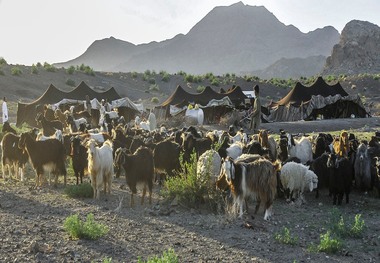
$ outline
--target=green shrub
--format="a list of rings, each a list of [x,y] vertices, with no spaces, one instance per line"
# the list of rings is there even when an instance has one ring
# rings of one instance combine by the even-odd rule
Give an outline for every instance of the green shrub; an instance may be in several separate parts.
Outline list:
[[[171,248],[166,251],[164,251],[162,256],[161,257],[155,256],[151,258],[148,259],[148,261],[142,261],[140,257],[138,259],[138,263],[177,263],[179,262],[178,257],[173,249],[172,250]]]
[[[75,81],[71,79],[67,79],[65,83],[66,83],[66,85],[73,87],[77,86],[76,85]]]
[[[178,202],[186,206],[187,207],[196,208],[203,204],[207,205],[209,210],[216,212],[221,212],[224,208],[225,205],[221,191],[218,191],[213,184],[210,184],[210,174],[208,174],[201,180],[197,178],[197,160],[195,152],[193,152],[190,157],[190,161],[185,163],[181,161],[181,171],[188,171],[186,172],[181,172],[177,175],[166,180],[162,189],[161,192],[164,198],[169,201],[177,198]],[[206,170],[210,170],[207,167]]]
[[[3,76],[5,75],[4,71],[0,69],[0,75]]]
[[[194,75],[190,74],[186,74],[184,77],[184,81],[187,82],[193,83],[194,81]]]
[[[205,86],[201,85],[199,85],[196,90],[197,90],[198,93],[200,93],[204,91],[205,90]]]
[[[331,231],[340,236],[341,237],[361,237],[363,232],[365,228],[365,224],[364,220],[361,219],[361,214],[356,214],[352,223],[348,222],[347,224],[346,222],[347,220],[341,215],[339,215],[339,211],[337,209],[333,209],[331,213],[332,213],[330,223],[331,227]]]
[[[38,74],[39,72],[38,67],[34,64],[32,64],[31,69],[31,73],[34,74]]]
[[[95,74],[93,70],[93,69],[88,66],[87,65],[83,72],[88,75],[93,76],[95,76]]]
[[[152,84],[156,84],[155,78],[151,77],[150,79],[149,77],[148,83],[154,85]]]
[[[75,72],[75,67],[74,66],[70,66],[67,70],[66,68],[66,72],[71,75]]]
[[[108,228],[104,225],[95,222],[93,214],[88,214],[84,222],[79,219],[79,215],[72,215],[66,218],[64,224],[64,228],[67,233],[72,237],[70,238],[79,239],[87,239],[94,240],[98,239],[103,236],[108,232]]]
[[[342,242],[337,239],[333,239],[335,238],[331,237],[331,232],[327,230],[326,234],[321,234],[320,237],[320,243],[317,248],[319,252],[334,253],[338,252],[342,247]]]
[[[44,69],[48,72],[55,72],[56,70],[56,68],[52,65],[48,64],[50,63],[44,62],[44,66],[43,64]]]
[[[288,228],[284,227],[281,233],[276,234],[275,236],[275,240],[281,243],[291,245],[296,245],[298,241],[298,238],[296,237],[292,237],[291,233],[290,235],[290,230]]]
[[[39,62],[37,62],[36,66],[38,67],[42,67],[42,64]]]
[[[18,76],[20,76],[22,73],[21,69],[19,67],[15,66],[16,67],[12,67],[11,70],[11,75]]]
[[[7,61],[2,57],[0,57],[0,65],[7,65]]]
[[[214,78],[214,77],[213,73],[206,73],[204,76],[204,78],[209,80]]]
[[[151,99],[151,103],[155,103],[155,104],[159,103],[159,99],[156,97],[152,97]]]
[[[87,183],[82,183],[84,184],[74,185],[70,185],[66,187],[65,186],[64,193],[68,196],[74,198],[92,198],[93,196],[93,190],[91,184]]]
[[[159,91],[160,89],[158,85],[156,84],[152,84],[151,86],[150,84],[149,90],[152,91]]]
[[[151,71],[149,70],[145,70],[144,73],[144,75],[150,76],[151,75]]]
[[[138,73],[136,72],[131,72],[131,77],[134,79],[136,79],[138,75]]]
[[[186,73],[183,71],[181,70],[177,72],[177,75],[184,76],[186,76]]]
[[[161,80],[165,82],[169,82],[170,78],[170,75],[169,74],[165,72],[166,73],[162,74],[162,76]]]
[[[216,77],[211,80],[211,85],[216,86],[218,87],[220,84],[219,79],[218,81],[218,77],[217,79]]]

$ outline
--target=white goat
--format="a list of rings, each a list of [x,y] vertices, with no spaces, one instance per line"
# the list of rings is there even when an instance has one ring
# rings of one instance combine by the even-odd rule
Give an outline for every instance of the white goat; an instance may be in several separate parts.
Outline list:
[[[240,142],[236,142],[231,145],[231,146],[226,149],[227,155],[228,156],[232,158],[232,159],[236,159],[242,154],[244,145]]]
[[[309,161],[313,160],[312,144],[310,141],[307,137],[303,137],[299,140],[293,139],[292,135],[288,134],[288,148],[289,158],[294,157],[296,157],[300,159],[301,163],[305,164]]]
[[[293,162],[288,162],[282,167],[280,177],[281,182],[284,189],[289,189],[290,193],[290,199],[294,196],[300,197],[301,202],[305,202],[303,195],[303,192],[306,190],[312,191],[312,190],[317,188],[318,181],[318,177],[316,175],[313,171],[309,170],[309,167],[302,164],[297,163]]]
[[[44,133],[40,132],[38,133],[36,139],[36,141],[44,141],[50,139],[56,139],[62,143],[62,144],[64,143],[64,139],[63,134],[61,130],[56,130],[54,134],[51,136],[46,136],[42,134]]]
[[[217,151],[210,149],[212,150],[208,150],[201,155],[198,160],[197,165],[197,178],[200,180],[206,180],[210,182],[210,184],[215,184],[216,180],[218,177],[220,173],[221,166],[222,160],[220,156]]]
[[[104,142],[103,146],[99,148],[97,145],[95,140],[91,139],[87,142],[88,152],[88,171],[90,175],[91,181],[91,185],[93,189],[94,193],[93,197],[98,199],[100,195],[100,189],[103,184],[104,187],[104,192],[111,194],[111,189],[112,179],[114,174],[112,150],[112,142],[108,140]]]

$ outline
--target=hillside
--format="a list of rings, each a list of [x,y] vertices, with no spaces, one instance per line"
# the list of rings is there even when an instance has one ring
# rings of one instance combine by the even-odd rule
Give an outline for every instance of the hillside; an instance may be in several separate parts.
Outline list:
[[[346,25],[342,31],[339,43],[333,47],[331,56],[328,57],[322,74],[349,74],[372,73],[380,73],[380,27],[376,25],[366,21],[353,20]]]
[[[337,30],[330,26],[304,33],[292,25],[286,26],[263,6],[249,6],[241,2],[228,6],[220,6],[213,9],[202,19],[185,35],[180,34],[166,41],[137,45],[111,37],[106,39],[96,41],[79,57],[69,61],[55,64],[58,67],[83,64],[88,65],[98,71],[127,72],[143,72],[147,69],[158,71],[163,70],[174,73],[181,70],[193,74],[204,74],[211,71],[215,74],[234,73],[239,74],[263,69],[283,58],[301,58],[305,59],[312,56],[327,56],[331,54],[332,47],[339,41],[339,34]],[[302,71],[301,75],[305,76],[307,72]],[[319,72],[321,67],[313,70]]]

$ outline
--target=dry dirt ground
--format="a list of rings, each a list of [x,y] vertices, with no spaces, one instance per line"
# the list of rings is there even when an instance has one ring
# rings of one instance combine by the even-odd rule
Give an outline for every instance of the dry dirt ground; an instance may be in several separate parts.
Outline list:
[[[274,215],[270,221],[263,221],[263,214],[253,215],[254,203],[250,203],[250,210],[241,220],[230,214],[214,214],[203,209],[188,209],[179,204],[165,204],[162,199],[159,186],[155,185],[152,205],[147,204],[139,205],[141,191],[136,198],[135,208],[129,208],[130,192],[128,188],[123,187],[126,179],[122,177],[114,180],[112,194],[107,196],[102,194],[100,200],[68,198],[63,192],[62,177],[57,188],[48,185],[40,190],[34,190],[34,172],[28,169],[26,182],[19,182],[0,179],[0,262],[102,262],[106,258],[112,258],[112,262],[136,262],[139,256],[144,260],[155,255],[160,255],[169,248],[173,248],[180,262],[380,262],[380,198],[376,197],[375,191],[365,194],[354,190],[350,196],[350,203],[337,207],[333,206],[326,190],[322,191],[320,199],[316,199],[314,193],[305,194],[306,204],[290,204],[280,197],[276,199],[274,205]],[[344,247],[337,254],[327,254],[323,252],[309,252],[308,247],[312,244],[319,244],[320,234],[324,234],[331,226],[330,219],[333,211],[344,216],[347,221],[353,221],[355,214],[361,214],[366,227],[361,238],[343,238]],[[93,213],[96,221],[109,227],[108,234],[96,241],[86,240],[71,240],[63,228],[64,218],[77,213],[83,220],[88,213]],[[294,246],[277,242],[274,236],[282,231],[284,227],[288,228],[292,236],[299,239]],[[292,123],[292,132],[309,131],[311,122]],[[120,211],[113,211],[119,204],[119,197],[124,197]],[[68,184],[76,183],[72,175]],[[279,126],[270,128],[277,131]],[[369,129],[377,129],[377,125]]]

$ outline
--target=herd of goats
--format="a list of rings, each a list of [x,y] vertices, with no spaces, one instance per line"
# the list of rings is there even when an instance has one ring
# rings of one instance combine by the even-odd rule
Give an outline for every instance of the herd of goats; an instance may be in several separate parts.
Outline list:
[[[35,187],[42,187],[46,182],[45,174],[53,175],[57,185],[59,176],[63,174],[65,186],[68,162],[66,158],[70,157],[77,184],[83,183],[83,176],[88,173],[95,198],[99,198],[102,187],[105,194],[111,194],[112,178],[125,174],[127,184],[131,191],[131,206],[135,205],[133,196],[137,191],[136,185],[142,183],[143,189],[141,204],[143,204],[145,195],[148,189],[150,204],[152,199],[152,190],[154,182],[163,180],[167,177],[177,176],[184,166],[181,162],[190,162],[195,152],[197,160],[197,174],[198,178],[216,186],[221,190],[230,192],[241,218],[244,204],[249,196],[256,200],[255,212],[258,212],[263,204],[265,211],[264,220],[270,219],[272,212],[272,205],[275,198],[282,195],[289,200],[305,201],[302,193],[315,190],[317,198],[321,188],[329,189],[333,204],[341,205],[344,196],[348,204],[350,191],[354,188],[364,192],[376,188],[380,196],[379,168],[380,144],[380,133],[374,133],[370,141],[359,141],[354,135],[344,131],[336,137],[326,133],[296,139],[293,135],[281,130],[277,140],[265,130],[250,136],[233,126],[226,130],[205,131],[193,126],[185,128],[168,128],[163,125],[157,129],[155,115],[151,112],[146,122],[142,122],[138,117],[134,120],[126,123],[124,118],[106,113],[99,118],[104,122],[97,129],[90,129],[87,118],[75,119],[75,115],[70,112],[55,112],[56,119],[47,117],[45,113],[39,113],[35,119],[42,129],[34,128],[19,134],[7,122],[2,126],[3,138],[1,142],[2,156],[2,172],[4,180],[13,176],[23,181],[25,165],[29,161],[35,172]]]

